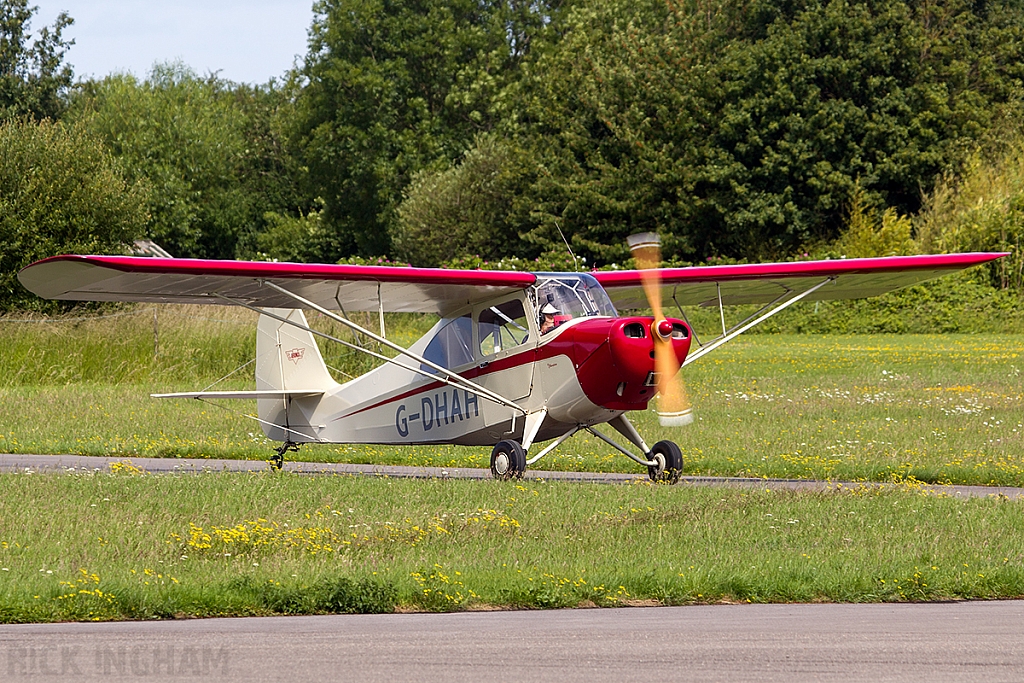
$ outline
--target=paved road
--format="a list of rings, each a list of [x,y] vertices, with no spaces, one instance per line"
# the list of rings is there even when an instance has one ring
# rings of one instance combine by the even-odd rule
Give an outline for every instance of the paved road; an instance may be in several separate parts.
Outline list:
[[[372,615],[88,624],[20,625],[0,626],[0,679],[7,681],[209,680],[240,681],[443,681],[448,682],[547,681],[592,683],[634,681],[787,681],[988,681],[1024,681],[1024,639],[1019,638],[1024,602],[1007,601],[934,604],[866,605],[750,605],[447,614]]]
[[[66,455],[32,455],[0,454],[0,472],[23,471],[108,470],[111,463],[129,461],[137,466],[154,473],[175,473],[221,471],[240,472],[268,470],[270,465],[266,461],[198,459],[105,457]],[[393,466],[292,462],[285,462],[286,471],[307,474],[341,474],[411,478],[492,479],[489,469]],[[707,477],[682,477],[680,485],[715,486],[801,490],[825,490],[835,486],[837,482],[776,479]],[[528,471],[525,478],[536,480],[606,483],[627,483],[647,479],[646,473],[627,474],[623,473],[557,472]],[[928,489],[958,497],[972,497],[1000,495],[1015,499],[1024,497],[1024,489],[1004,487],[962,486],[929,486]],[[858,486],[847,482],[842,486]]]

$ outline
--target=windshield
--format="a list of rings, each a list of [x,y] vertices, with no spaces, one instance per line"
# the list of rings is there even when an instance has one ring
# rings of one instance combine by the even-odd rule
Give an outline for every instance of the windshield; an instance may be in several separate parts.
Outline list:
[[[588,274],[574,274],[562,273],[556,274],[538,273],[537,283],[530,289],[530,297],[537,313],[540,330],[543,335],[572,318],[602,316],[615,317],[617,314],[610,298],[594,277]]]

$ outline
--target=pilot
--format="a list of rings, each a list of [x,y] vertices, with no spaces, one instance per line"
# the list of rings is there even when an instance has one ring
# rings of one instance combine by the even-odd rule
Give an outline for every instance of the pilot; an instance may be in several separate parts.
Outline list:
[[[559,310],[553,304],[549,302],[540,311],[542,318],[540,326],[540,333],[543,335],[555,329],[558,325],[555,320],[555,316],[559,314]]]

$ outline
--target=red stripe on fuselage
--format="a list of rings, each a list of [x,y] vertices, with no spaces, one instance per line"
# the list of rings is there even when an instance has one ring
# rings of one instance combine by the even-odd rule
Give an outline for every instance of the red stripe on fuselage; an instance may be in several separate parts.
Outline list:
[[[645,409],[650,396],[636,397],[637,403],[611,400],[610,392],[614,391],[614,383],[600,392],[601,396],[592,395],[583,387],[595,384],[593,372],[606,373],[615,369],[611,364],[600,368],[592,368],[589,376],[591,381],[585,382],[579,374],[587,360],[600,351],[608,342],[609,330],[623,318],[595,318],[579,318],[561,327],[537,347],[489,362],[486,367],[472,367],[458,375],[470,380],[530,363],[535,363],[558,356],[566,356],[572,364],[586,396],[597,405],[603,405],[609,401],[609,406],[617,410],[630,410]],[[334,421],[346,418],[423,393],[433,391],[447,385],[439,381],[434,381],[336,417]],[[634,319],[646,321],[649,325],[652,318],[643,317]],[[603,323],[595,327],[587,323]]]
[[[576,325],[570,323],[559,328],[551,338],[542,342],[540,346],[489,362],[485,368],[473,367],[457,374],[467,379],[473,379],[519,366],[539,361],[560,355],[564,355],[574,362],[572,351],[574,343],[560,338],[562,334]],[[434,381],[370,405],[339,416],[335,420],[339,420],[429,391],[446,386],[444,382]],[[582,322],[589,319],[577,319]]]

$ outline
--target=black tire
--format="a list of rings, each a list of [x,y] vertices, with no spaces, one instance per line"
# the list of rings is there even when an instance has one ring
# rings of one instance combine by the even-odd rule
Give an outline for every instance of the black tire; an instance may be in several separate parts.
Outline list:
[[[683,467],[683,460],[680,448],[673,442],[665,440],[655,444],[648,457],[658,461],[658,465],[653,465],[648,467],[650,478],[655,482],[662,482],[672,484],[677,483],[682,473]]]
[[[503,440],[494,446],[491,456],[491,470],[494,478],[500,480],[517,479],[521,478],[526,469],[526,452],[518,442],[511,440]]]

